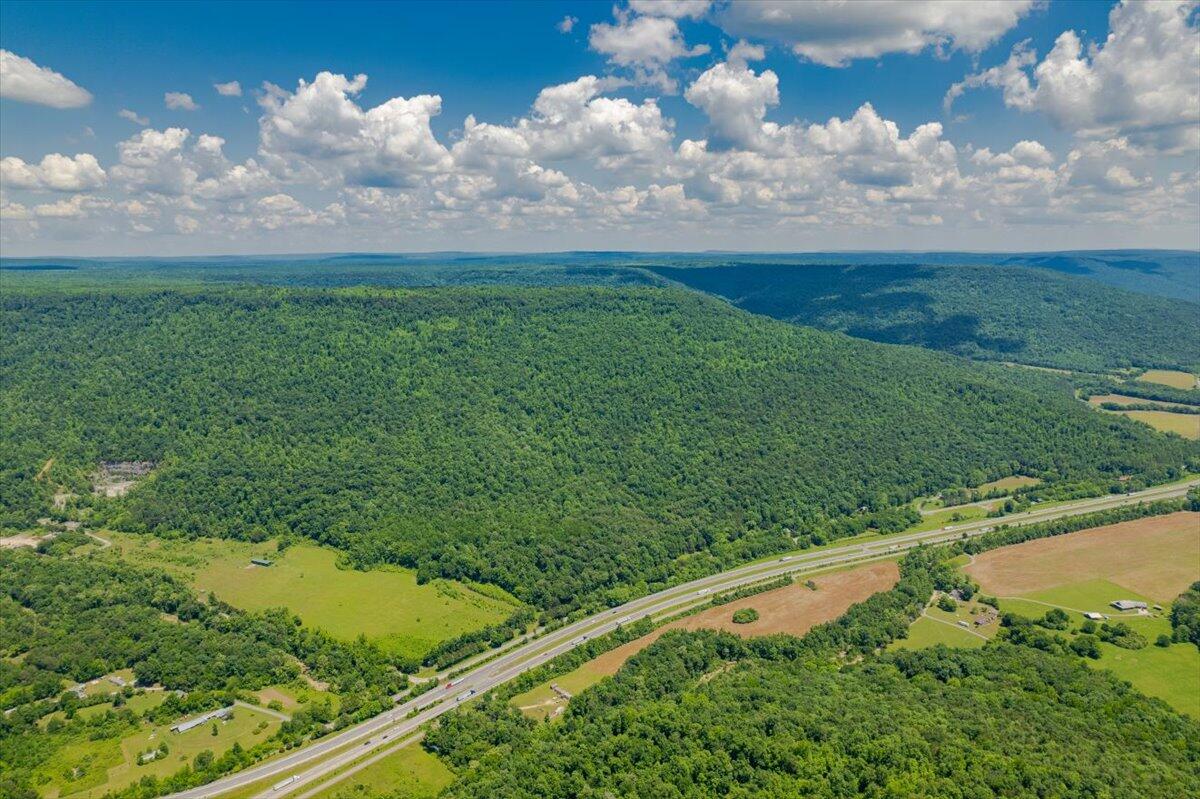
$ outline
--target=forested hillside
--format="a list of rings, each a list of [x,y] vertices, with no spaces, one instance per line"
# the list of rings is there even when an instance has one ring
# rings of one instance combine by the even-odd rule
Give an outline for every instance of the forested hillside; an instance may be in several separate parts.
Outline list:
[[[1078,660],[1003,643],[979,650],[934,649],[889,655],[840,671],[830,663],[794,659],[794,648],[765,639],[747,644],[727,633],[668,634],[610,679],[573,699],[563,719],[536,727],[510,708],[492,706],[490,719],[478,712],[448,720],[427,739],[459,769],[462,777],[447,792],[456,799],[598,799],[609,796],[668,797],[881,797],[1082,796],[1103,797],[1188,796],[1200,790],[1200,726],[1105,673],[1092,671]]]
[[[1200,725],[1111,675],[1087,668],[1062,637],[1047,632],[1005,635],[977,650],[936,648],[883,652],[922,614],[933,591],[961,590],[970,581],[948,564],[961,545],[913,549],[900,560],[900,582],[798,638],[782,635],[743,639],[724,632],[670,632],[628,661],[615,675],[573,696],[563,715],[548,723],[534,723],[505,701],[539,676],[442,718],[423,743],[457,771],[459,778],[445,793],[455,799],[557,799],[619,796],[695,798],[729,795],[757,799],[781,797],[1108,797],[1189,796],[1200,790]],[[976,552],[1023,540],[1053,536],[1111,519],[1168,513],[1185,505],[1178,500],[996,531],[971,540],[966,547]]]
[[[1084,278],[1017,266],[938,266],[898,264],[853,266],[758,264],[748,263],[706,268],[651,267],[655,273],[691,287],[722,296],[748,311],[882,342],[916,345],[966,356],[1085,371],[1158,366],[1195,371],[1200,368],[1200,304],[1137,294]]]
[[[259,538],[294,533],[340,547],[358,564],[399,563],[435,575],[495,583],[548,610],[571,606],[607,592],[612,600],[653,584],[829,536],[829,520],[865,508],[875,511],[950,485],[973,484],[1017,472],[1055,480],[1095,480],[1102,491],[1123,474],[1136,475],[1126,486],[1174,476],[1185,462],[1196,464],[1197,446],[1082,407],[1048,376],[976,365],[921,350],[888,347],[759,318],[697,293],[655,289],[451,289],[412,291],[234,288],[163,291],[5,293],[0,348],[3,519],[8,526],[26,525],[48,511],[51,494],[62,485],[92,503],[88,475],[101,460],[153,460],[157,468],[123,500],[96,502],[101,517],[120,529]]]
[[[749,311],[888,343],[912,344],[974,357],[1088,371],[1133,367],[1200,368],[1200,346],[1192,332],[1200,326],[1200,296],[1193,290],[1141,291],[1156,279],[1192,289],[1200,278],[1200,267],[1189,253],[1157,252],[1032,254],[1024,256],[953,253],[823,253],[760,255],[664,253],[572,253],[507,255],[431,254],[172,259],[67,259],[63,261],[0,261],[0,273],[18,291],[58,284],[104,291],[118,285],[175,287],[203,283],[322,287],[551,286],[666,286],[673,282],[725,297]]]

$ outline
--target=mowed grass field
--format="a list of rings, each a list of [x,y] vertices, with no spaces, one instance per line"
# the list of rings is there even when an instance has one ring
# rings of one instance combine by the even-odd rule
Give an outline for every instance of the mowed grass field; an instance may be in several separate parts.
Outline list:
[[[413,570],[394,568],[360,571],[338,568],[336,551],[308,544],[297,544],[281,552],[273,541],[257,544],[226,540],[164,540],[155,537],[105,533],[114,542],[107,555],[174,572],[201,593],[210,592],[233,605],[250,611],[285,606],[306,623],[347,641],[363,635],[390,652],[418,658],[441,641],[506,619],[520,604],[496,587],[476,588],[455,581],[437,580],[419,586]],[[273,563],[270,567],[253,566],[250,558],[266,558]]]
[[[369,799],[386,795],[389,799],[433,799],[453,780],[454,774],[441,760],[425,751],[419,742],[413,742],[373,764],[351,775],[341,782],[315,795],[314,799]]]
[[[130,697],[125,703],[125,707],[131,711],[139,714],[158,706],[166,699],[167,694],[162,691],[152,691]],[[76,710],[76,717],[85,719],[101,715],[115,708],[113,702],[108,702],[101,704],[88,706]],[[45,729],[53,719],[64,720],[66,714],[62,711],[55,711],[42,717],[38,722],[38,726]]]
[[[1149,425],[1160,432],[1174,433],[1186,438],[1194,440],[1200,439],[1200,414],[1176,413],[1165,410],[1108,410],[1104,412],[1117,413]],[[1180,403],[1151,400],[1114,393],[1091,396],[1087,402],[1098,409],[1103,403],[1116,403],[1125,406],[1150,403],[1171,407],[1189,408]],[[1165,384],[1183,388],[1195,388],[1195,377],[1181,372],[1164,372],[1157,370],[1160,374],[1183,376],[1192,380],[1191,385],[1181,385],[1187,381],[1179,378],[1170,383],[1165,380],[1147,380],[1144,376],[1138,380]]]
[[[1182,512],[1112,525],[998,549],[980,555],[962,569],[980,584],[982,592],[1000,597],[1000,609],[1036,619],[1052,607],[1064,608],[1071,617],[1071,633],[1077,630],[1085,611],[1095,611],[1125,622],[1152,642],[1144,649],[1130,650],[1101,642],[1101,659],[1087,662],[1092,667],[1107,670],[1128,681],[1144,693],[1161,698],[1180,711],[1200,720],[1200,649],[1189,643],[1176,643],[1164,648],[1153,644],[1158,635],[1172,633],[1167,616],[1171,601],[1200,577],[1200,513]],[[1120,613],[1108,605],[1115,599],[1131,599],[1161,605],[1165,610],[1148,614]],[[933,635],[933,631],[917,631],[921,635]]]
[[[1130,418],[1147,424],[1161,432],[1173,433],[1192,440],[1200,439],[1200,415],[1194,414],[1173,413],[1168,411],[1150,410],[1133,410],[1131,411],[1115,411]]]
[[[509,702],[531,718],[554,717],[566,703],[552,687],[551,682],[573,695],[616,673],[627,660],[671,630],[720,629],[746,637],[785,633],[801,635],[818,624],[835,619],[851,606],[893,586],[900,576],[896,563],[889,560],[829,572],[811,577],[817,590],[809,589],[804,583],[809,577],[805,576],[792,585],[704,609],[661,626],[649,634],[604,653],[573,670],[514,697]],[[759,611],[759,620],[746,624],[735,624],[732,620],[733,613],[746,607]]]
[[[132,785],[145,776],[165,777],[182,769],[205,749],[219,757],[237,742],[247,748],[271,736],[282,723],[278,718],[255,709],[237,706],[228,721],[217,721],[215,736],[212,722],[180,734],[169,731],[172,723],[160,725],[143,724],[139,729],[120,738],[113,737],[91,740],[80,737],[57,749],[38,771],[43,781],[39,789],[45,798],[98,799],[106,794]],[[139,754],[164,742],[169,746],[169,754],[144,765],[138,765]]]
[[[953,647],[970,648],[981,647],[999,631],[999,619],[982,626],[974,625],[974,619],[988,609],[976,601],[958,602],[955,612],[944,611],[932,603],[925,610],[922,616],[910,625],[908,638],[895,640],[888,649],[917,649],[940,644]],[[961,626],[959,622],[966,622],[968,627]],[[954,560],[950,565],[961,565]]]
[[[980,648],[986,643],[985,639],[971,633],[952,623],[948,624],[928,617],[920,617],[910,626],[907,638],[896,641],[888,648],[899,649],[919,649],[942,644],[949,647],[962,648]]]
[[[1147,371],[1136,379],[1140,381],[1160,384],[1182,389],[1192,389],[1197,387],[1197,376],[1187,372],[1171,370],[1152,369]]]

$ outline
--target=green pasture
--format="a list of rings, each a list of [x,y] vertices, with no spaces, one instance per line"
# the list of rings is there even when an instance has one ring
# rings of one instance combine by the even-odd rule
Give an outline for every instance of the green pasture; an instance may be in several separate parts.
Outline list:
[[[274,542],[252,543],[217,539],[165,540],[143,536],[111,534],[115,551],[126,560],[170,571],[190,582],[200,593],[210,592],[230,604],[250,611],[283,606],[300,616],[306,625],[320,628],[341,639],[350,640],[362,635],[389,651],[409,657],[419,657],[442,641],[504,620],[519,606],[516,600],[493,586],[475,588],[455,581],[435,580],[419,586],[414,571],[395,567],[363,571],[339,568],[335,550],[301,543],[281,551]],[[251,565],[251,558],[264,558],[272,562],[268,567]]]

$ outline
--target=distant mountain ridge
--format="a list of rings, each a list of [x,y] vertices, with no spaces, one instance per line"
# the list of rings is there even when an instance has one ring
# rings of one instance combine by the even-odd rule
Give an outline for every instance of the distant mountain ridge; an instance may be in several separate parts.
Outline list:
[[[649,270],[678,284],[723,297],[747,311],[885,343],[914,345],[979,359],[997,360],[1078,371],[1101,372],[1118,369],[1159,367],[1197,372],[1200,368],[1200,305],[1176,299],[1139,294],[1076,276],[1023,266],[992,267],[889,264],[861,265],[802,265],[746,263],[728,266],[682,268],[659,266]]]
[[[346,253],[238,256],[59,258],[0,259],[0,270],[30,270],[41,265],[74,266],[84,273],[99,269],[109,275],[120,274],[194,279],[202,281],[231,279],[252,282],[278,282],[278,269],[302,270],[350,269],[342,276],[352,279],[357,267],[402,268],[397,274],[360,275],[395,285],[435,285],[448,272],[460,271],[467,264],[491,268],[524,267],[566,269],[601,266],[630,269],[648,266],[726,266],[742,263],[808,265],[964,265],[1025,266],[1077,276],[1138,293],[1200,303],[1200,251],[1138,249],[1028,252],[1022,253],[946,251],[936,252],[889,251],[772,253],[706,252],[573,251],[554,253],[474,253],[458,251],[419,253]],[[432,275],[407,269],[438,267]],[[223,270],[235,266],[237,275],[227,275]]]

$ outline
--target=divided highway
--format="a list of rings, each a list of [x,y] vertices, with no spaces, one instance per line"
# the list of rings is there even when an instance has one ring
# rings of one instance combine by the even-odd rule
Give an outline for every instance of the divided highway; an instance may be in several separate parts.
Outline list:
[[[799,573],[885,557],[922,544],[942,543],[986,532],[998,524],[1026,524],[1126,505],[1183,496],[1199,479],[1129,494],[1096,498],[1010,515],[1001,520],[985,519],[926,532],[893,535],[869,541],[798,552],[750,564],[669,588],[586,618],[513,647],[442,686],[339,733],[314,742],[302,748],[198,787],[173,794],[166,799],[206,799],[276,777],[277,781],[256,796],[260,798],[284,796],[304,786],[312,786],[323,777],[380,748],[416,733],[421,726],[465,702],[595,638],[641,617],[669,615],[708,600],[709,595],[790,573]]]

